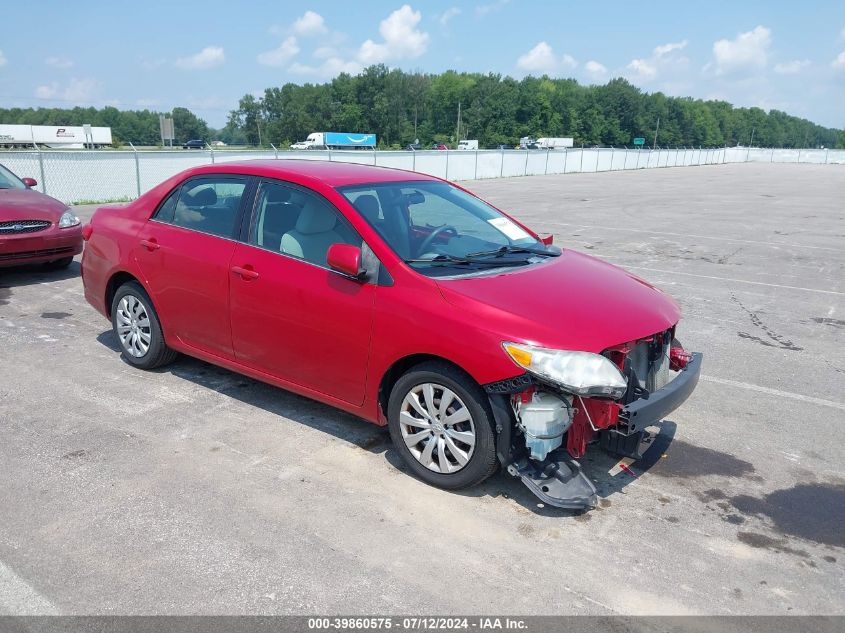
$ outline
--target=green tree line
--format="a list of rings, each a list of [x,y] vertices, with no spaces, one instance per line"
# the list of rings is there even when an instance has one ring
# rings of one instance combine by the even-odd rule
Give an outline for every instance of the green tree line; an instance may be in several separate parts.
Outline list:
[[[376,132],[382,147],[400,147],[417,139],[426,144],[434,141],[456,143],[458,103],[461,103],[461,138],[478,139],[482,147],[516,143],[523,136],[574,137],[576,144],[630,145],[634,137],[645,137],[651,146],[659,117],[658,146],[713,146],[751,144],[752,138],[755,145],[785,147],[833,147],[840,143],[840,130],[824,127],[777,110],[767,112],[759,108],[734,108],[729,102],[666,96],[660,92],[647,94],[620,77],[602,85],[580,85],[576,80],[528,77],[518,80],[497,74],[463,73],[449,71],[439,74],[410,73],[376,64],[353,76],[344,73],[324,84],[286,84],[266,89],[262,98],[245,95],[221,132],[223,140],[282,145],[305,138],[312,131]]]
[[[80,126],[84,124],[111,127],[114,144],[119,145],[130,142],[136,145],[148,146],[161,144],[159,121],[159,113],[148,110],[121,110],[111,106],[100,109],[89,107],[76,107],[71,109],[51,108],[0,108],[0,124],[16,124],[62,126]],[[205,122],[189,110],[182,107],[177,107],[167,114],[173,118],[177,143],[192,139],[201,139],[208,140],[212,131]]]
[[[216,131],[185,107],[172,109],[177,144],[190,139],[221,140],[230,144],[273,144],[281,148],[316,131],[376,132],[381,147],[401,147],[415,141],[456,144],[458,103],[461,107],[461,138],[479,139],[481,147],[516,144],[521,136],[574,137],[576,145],[631,145],[634,137],[644,137],[651,146],[659,117],[658,146],[714,146],[751,144],[762,146],[789,147],[845,147],[845,131],[827,128],[777,110],[767,112],[759,108],[736,108],[727,102],[667,96],[661,93],[645,93],[622,78],[614,79],[603,85],[582,85],[572,79],[526,77],[520,80],[496,74],[446,72],[439,74],[411,73],[377,64],[354,76],[345,73],[324,84],[289,84],[267,88],[260,98],[247,93],[230,113],[225,128]],[[120,110],[114,107],[69,109],[49,108],[0,108],[0,123],[48,125],[91,125],[111,127],[115,144],[159,145],[159,112],[147,110]]]

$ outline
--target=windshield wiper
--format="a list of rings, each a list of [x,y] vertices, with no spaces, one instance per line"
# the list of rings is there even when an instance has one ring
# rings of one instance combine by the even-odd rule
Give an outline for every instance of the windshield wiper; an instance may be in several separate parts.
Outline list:
[[[413,258],[403,260],[407,263],[427,263],[441,265],[477,265],[498,266],[521,265],[526,262],[522,260],[500,260],[496,261],[486,260],[477,260],[469,256],[461,257],[445,254],[439,254],[431,258]]]
[[[483,257],[487,256],[500,257],[506,254],[515,253],[529,253],[544,256],[548,256],[557,257],[562,253],[558,250],[542,250],[530,247],[512,246],[508,245],[496,249],[469,253],[465,256],[468,258]]]

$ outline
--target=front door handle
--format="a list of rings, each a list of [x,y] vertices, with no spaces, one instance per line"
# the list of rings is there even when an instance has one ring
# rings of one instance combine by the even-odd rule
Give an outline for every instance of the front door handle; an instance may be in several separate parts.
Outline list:
[[[160,246],[155,238],[148,239],[143,239],[140,241],[141,245],[151,252],[160,248]]]
[[[232,273],[239,275],[243,279],[248,281],[258,279],[260,274],[254,270],[250,265],[245,265],[244,267],[238,266],[232,266],[231,269]]]

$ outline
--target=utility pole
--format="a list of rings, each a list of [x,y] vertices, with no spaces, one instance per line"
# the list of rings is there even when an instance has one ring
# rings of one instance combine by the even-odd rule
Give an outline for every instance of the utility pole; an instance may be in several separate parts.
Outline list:
[[[753,127],[752,130],[750,143],[750,147],[753,147],[753,141],[756,128],[757,127]]]
[[[258,133],[259,146],[263,145],[262,144],[261,134],[260,123],[260,118],[256,116],[256,122]]]
[[[456,133],[456,137],[455,142],[459,144],[460,138],[461,115],[461,104],[459,101],[458,108],[457,122]]]
[[[658,116],[656,127],[654,140],[653,149],[656,149],[657,145],[658,134],[659,128],[660,119]]]

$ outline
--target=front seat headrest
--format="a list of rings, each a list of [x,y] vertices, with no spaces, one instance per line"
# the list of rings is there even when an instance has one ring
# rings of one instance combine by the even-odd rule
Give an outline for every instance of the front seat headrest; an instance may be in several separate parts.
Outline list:
[[[202,189],[195,194],[188,194],[187,206],[192,207],[212,206],[217,203],[217,195],[213,187],[209,187]]]
[[[312,203],[302,209],[297,220],[295,228],[299,232],[303,234],[311,234],[327,232],[334,228],[337,220],[335,213],[324,205]]]
[[[358,197],[353,204],[354,208],[359,211],[364,218],[371,222],[376,222],[379,218],[380,207],[377,198],[371,194],[365,194]]]
[[[290,190],[285,187],[276,186],[272,186],[267,189],[266,201],[269,203],[281,203],[290,201],[291,195]]]

